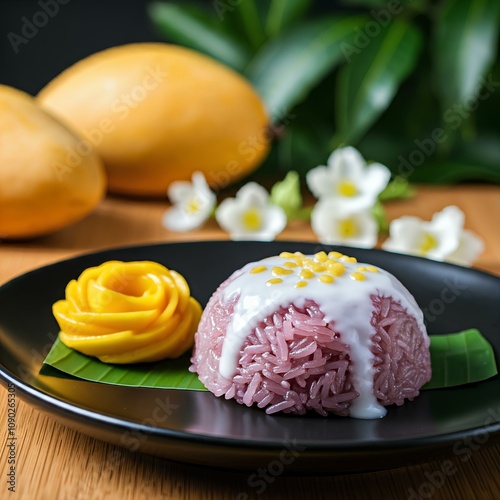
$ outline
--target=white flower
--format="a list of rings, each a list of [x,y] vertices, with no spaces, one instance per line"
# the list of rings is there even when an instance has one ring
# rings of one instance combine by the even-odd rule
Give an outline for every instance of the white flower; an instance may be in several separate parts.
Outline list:
[[[312,211],[311,216],[311,222],[313,230],[321,243],[347,245],[367,248],[371,248],[375,246],[377,242],[378,232],[378,226],[369,208],[358,209],[350,204],[346,204],[341,200],[333,198],[326,198],[317,202]]]
[[[216,196],[210,189],[205,179],[204,175],[200,172],[195,172],[192,176],[192,183],[185,181],[176,181],[171,183],[168,189],[168,196],[173,206],[164,215],[162,221],[164,226],[169,230],[182,232],[196,229],[202,225],[210,215],[216,203]]]
[[[269,200],[269,194],[263,187],[253,181],[244,186],[237,192],[236,197],[224,200],[219,206],[216,212],[216,218],[219,224],[225,231],[229,232],[232,240],[257,240],[270,241],[285,228],[287,221],[286,215],[282,208],[271,204]]]
[[[308,187],[315,197],[319,199],[328,198],[338,198],[346,201],[360,209],[373,206],[378,196],[388,184],[391,175],[389,169],[380,163],[373,163],[368,166],[359,151],[352,147],[344,147],[336,150],[328,157],[327,166],[319,166],[309,171],[306,176]]]
[[[483,240],[470,231],[463,229],[464,223],[464,214],[457,206],[447,206],[440,212],[434,214],[431,221],[424,221],[417,217],[411,216],[405,216],[392,221],[389,229],[390,237],[381,245],[385,250],[422,256],[441,261],[446,261],[462,265],[468,266],[477,258],[484,248]]]

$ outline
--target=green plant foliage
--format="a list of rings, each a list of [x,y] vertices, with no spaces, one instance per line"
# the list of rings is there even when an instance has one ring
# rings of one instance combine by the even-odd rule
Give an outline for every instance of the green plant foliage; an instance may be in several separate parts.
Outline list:
[[[498,117],[500,98],[500,65],[497,52],[500,3],[496,0],[348,0],[328,6],[311,0],[216,0],[212,2],[155,0],[147,9],[153,23],[168,40],[202,51],[239,71],[253,84],[267,106],[272,124],[283,129],[275,138],[272,151],[262,170],[268,173],[295,170],[301,175],[325,161],[334,148],[348,144],[357,147],[368,160],[384,163],[398,176],[428,183],[474,181],[500,182],[500,128]]]
[[[385,210],[383,205],[379,200],[374,205],[371,210],[373,216],[377,223],[379,233],[387,233],[389,230],[389,221]]]
[[[421,44],[421,38],[419,32],[408,23],[401,21],[394,21],[385,28],[381,29],[380,33],[370,41],[367,34],[365,43],[369,44],[364,48],[353,46],[348,50],[349,63],[343,66],[339,75],[336,109],[337,109],[338,140],[339,144],[356,142],[388,106],[396,93],[400,83],[415,66]]]
[[[477,329],[470,329],[461,332],[445,335],[430,335],[431,342],[430,347],[432,371],[432,379],[422,389],[431,389],[451,387],[482,381],[498,374],[493,348]]]
[[[500,3],[496,0],[445,0],[440,6],[439,14],[434,27],[434,36],[432,47],[435,58],[436,81],[444,110],[464,103],[469,98],[473,98],[481,86],[481,80],[486,74],[492,63],[495,55],[500,7]]]
[[[356,17],[332,17],[302,24],[280,37],[274,39],[263,47],[251,62],[247,69],[247,75],[264,99],[271,115],[288,113],[293,106],[303,100],[307,93],[337,65],[343,59],[342,46],[352,40],[355,26],[361,21]]]
[[[307,11],[313,0],[276,0],[271,2],[265,25],[266,36],[270,37],[276,36],[292,25]]]
[[[146,363],[127,365],[116,365],[106,364],[93,357],[86,356],[68,347],[57,339],[43,363],[57,369],[62,372],[85,380],[117,385],[134,386],[169,389],[206,390],[195,373],[188,372],[190,355],[186,354],[177,359],[160,361],[155,363]]]
[[[89,381],[133,387],[144,387],[165,389],[206,390],[195,373],[189,372],[190,358],[189,352],[176,360],[166,360],[154,363],[146,363],[127,365],[115,365],[102,363],[95,358],[84,355],[66,346],[58,338],[44,361],[43,373],[46,366],[54,368],[68,375]],[[477,329],[470,329],[462,332],[444,335],[431,335],[430,353],[433,373],[430,381],[422,389],[432,389],[449,387],[482,381],[498,374],[494,353],[490,344]]]
[[[284,179],[276,183],[271,189],[270,198],[271,203],[282,208],[286,214],[289,220],[297,218],[302,208],[302,198],[300,190],[300,182],[298,173],[295,171],[289,171]]]
[[[414,191],[411,187],[409,183],[405,178],[401,177],[397,177],[392,181],[391,181],[383,191],[379,194],[378,198],[380,202],[385,202],[390,201],[396,199],[405,199],[410,198],[414,195]]]
[[[162,33],[179,43],[188,47],[204,52],[231,67],[238,70],[243,70],[250,57],[250,50],[243,42],[239,40],[229,32],[217,28],[219,23],[208,14],[205,10],[194,5],[186,5],[182,3],[173,3],[154,2],[148,6],[148,11],[155,24]]]
[[[469,180],[481,181],[487,181],[500,184],[500,169],[498,165],[494,167],[484,165],[468,164],[456,162],[440,162],[436,163],[427,163],[416,169],[412,177],[415,182],[426,182],[434,184],[453,184]]]

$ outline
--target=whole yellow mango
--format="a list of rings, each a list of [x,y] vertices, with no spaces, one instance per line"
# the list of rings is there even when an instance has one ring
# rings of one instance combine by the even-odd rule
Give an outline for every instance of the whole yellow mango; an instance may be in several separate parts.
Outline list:
[[[175,180],[189,180],[194,171],[202,171],[212,188],[220,188],[248,174],[262,162],[269,149],[268,116],[259,96],[245,79],[230,69],[210,58],[188,49],[163,43],[139,43],[112,48],[92,55],[69,68],[47,85],[38,96],[40,104],[72,127],[97,149],[104,161],[108,176],[109,190],[117,193],[152,196],[165,196],[169,183]]]
[[[35,99],[25,93],[7,86],[0,85],[0,238],[25,238],[47,234],[81,219],[94,209],[105,193],[105,173],[101,159],[91,150],[83,150],[79,138],[53,117],[39,107]]]

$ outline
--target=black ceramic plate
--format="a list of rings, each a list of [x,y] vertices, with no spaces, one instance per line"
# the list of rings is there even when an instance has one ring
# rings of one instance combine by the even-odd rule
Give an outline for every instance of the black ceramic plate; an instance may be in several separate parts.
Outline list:
[[[267,243],[247,242],[200,242],[156,245],[116,249],[86,255],[33,271],[0,287],[0,375],[4,381],[14,383],[20,396],[79,431],[128,448],[187,463],[248,470],[263,467],[286,465],[287,471],[310,473],[335,473],[382,469],[433,458],[436,452],[453,453],[464,457],[488,439],[500,434],[500,378],[452,389],[425,391],[413,402],[390,409],[385,419],[368,421],[336,417],[267,415],[261,410],[246,407],[218,398],[207,392],[129,388],[87,382],[62,376],[39,374],[42,362],[58,331],[57,325],[51,314],[51,304],[64,296],[65,285],[87,268],[111,259],[157,261],[182,273],[190,284],[193,295],[204,305],[220,282],[245,263],[287,250],[314,253],[322,248],[314,244],[282,242]],[[336,248],[361,260],[380,266],[396,275],[411,291],[424,311],[429,333],[453,332],[472,327],[479,328],[500,354],[500,279],[482,272],[416,258],[378,251]]]

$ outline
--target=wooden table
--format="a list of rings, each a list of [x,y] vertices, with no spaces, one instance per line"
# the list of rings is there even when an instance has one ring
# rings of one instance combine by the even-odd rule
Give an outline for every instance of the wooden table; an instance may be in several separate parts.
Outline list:
[[[0,498],[48,500],[59,499],[190,499],[207,498],[216,500],[253,498],[270,499],[309,498],[389,499],[422,498],[447,499],[500,499],[500,445],[489,443],[480,446],[474,445],[470,455],[429,457],[429,462],[387,471],[330,477],[278,477],[260,494],[248,483],[249,475],[226,472],[208,472],[203,469],[131,452],[80,434],[61,425],[17,398],[17,444],[16,493],[7,491],[8,449],[5,445],[7,438],[7,391],[2,387],[0,391]],[[25,243],[0,243],[0,284],[28,270],[91,250],[115,246],[146,243],[228,238],[212,220],[200,231],[183,234],[171,233],[162,228],[160,221],[168,203],[159,201],[139,201],[109,197],[88,218],[58,233]],[[500,210],[500,187],[482,185],[453,187],[420,187],[415,198],[386,204],[389,218],[412,214],[426,219],[446,205],[457,204],[466,213],[466,227],[478,233],[485,240],[486,250],[475,265],[500,276],[500,232],[497,227]],[[307,222],[293,222],[279,238],[289,240],[316,241]]]

